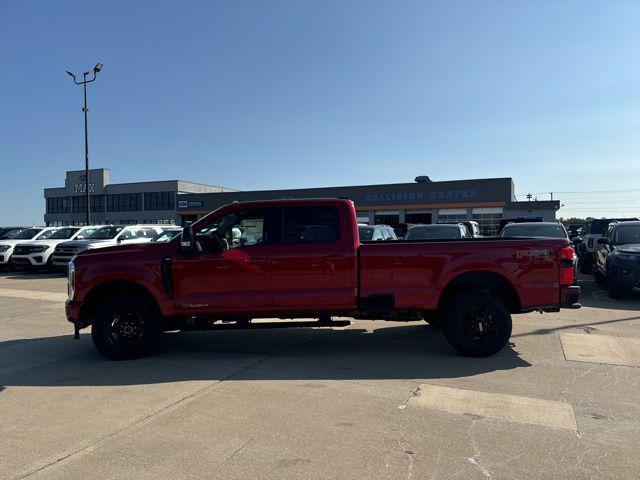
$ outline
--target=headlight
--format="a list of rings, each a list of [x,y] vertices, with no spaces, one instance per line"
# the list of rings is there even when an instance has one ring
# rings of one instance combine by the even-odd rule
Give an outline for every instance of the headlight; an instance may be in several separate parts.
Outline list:
[[[68,265],[68,298],[69,300],[73,300],[74,293],[75,287],[75,265],[73,261],[71,261]]]
[[[0,252],[4,252],[10,249],[10,246],[8,245],[0,245]]]

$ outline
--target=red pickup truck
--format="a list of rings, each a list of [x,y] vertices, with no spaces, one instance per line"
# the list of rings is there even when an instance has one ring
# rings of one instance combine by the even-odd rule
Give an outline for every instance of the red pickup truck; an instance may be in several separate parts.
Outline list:
[[[99,351],[113,359],[139,358],[155,351],[164,330],[235,328],[264,328],[264,321],[252,322],[260,318],[292,319],[267,324],[271,327],[331,324],[329,316],[400,321],[424,319],[440,323],[447,340],[460,353],[471,356],[488,356],[502,349],[508,341],[512,330],[511,314],[533,311],[558,311],[561,307],[578,308],[579,287],[574,286],[573,249],[565,239],[481,238],[443,240],[359,242],[354,203],[340,199],[260,201],[230,204],[210,213],[169,242],[126,245],[81,252],[69,265],[67,319],[75,325],[76,338],[80,329],[91,325],[93,342]],[[296,318],[318,318],[318,322],[300,321]]]

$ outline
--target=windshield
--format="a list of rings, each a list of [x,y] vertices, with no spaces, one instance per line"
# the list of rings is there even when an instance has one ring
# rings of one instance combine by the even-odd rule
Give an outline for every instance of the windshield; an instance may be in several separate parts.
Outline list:
[[[157,236],[152,239],[152,242],[157,243],[164,243],[168,242],[182,232],[180,231],[182,230],[169,230],[157,235]]]
[[[359,226],[358,229],[359,237],[360,241],[371,241],[373,237],[374,229],[373,227],[367,226]]]
[[[52,240],[59,239],[69,239],[80,229],[78,228],[63,228],[61,229],[53,232],[48,238]],[[44,237],[40,237],[41,240]]]
[[[405,238],[407,240],[440,239],[448,239],[461,238],[460,228],[457,226],[425,226],[421,227],[414,227],[410,228]]]
[[[59,230],[56,229],[52,230],[47,230],[42,233],[37,239],[40,240],[42,240],[50,238],[54,233],[58,231]]]
[[[12,237],[13,239],[17,239],[21,240],[26,239],[31,239],[36,236],[36,235],[42,231],[42,229],[38,228],[31,228],[22,231]]]
[[[617,233],[616,243],[621,244],[640,244],[640,225],[635,225],[631,226],[619,226]]]
[[[87,237],[87,239],[96,240],[103,240],[112,239],[125,227],[117,226],[109,226],[100,228]]]
[[[500,235],[502,237],[533,237],[556,238],[567,238],[566,232],[560,224],[554,225],[534,224],[536,225],[516,224],[512,225],[508,225],[504,227]]]
[[[21,229],[12,229],[5,231],[0,237],[0,239],[10,239],[15,238],[16,235],[22,231],[24,231]]]

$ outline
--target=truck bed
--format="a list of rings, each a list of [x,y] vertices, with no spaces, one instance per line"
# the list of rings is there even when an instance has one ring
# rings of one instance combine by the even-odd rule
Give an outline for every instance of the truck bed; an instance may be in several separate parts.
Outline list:
[[[520,307],[524,310],[535,306],[559,304],[559,267],[558,258],[559,250],[567,246],[568,242],[562,239],[522,238],[513,239],[493,238],[475,238],[471,239],[370,242],[364,242],[359,247],[360,265],[359,290],[361,298],[393,294],[395,309],[436,309],[443,289],[454,279],[469,272],[490,272],[507,280],[517,291]]]

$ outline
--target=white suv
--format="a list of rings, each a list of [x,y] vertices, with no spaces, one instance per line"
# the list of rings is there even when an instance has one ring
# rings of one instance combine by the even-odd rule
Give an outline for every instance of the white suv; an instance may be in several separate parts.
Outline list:
[[[52,261],[52,266],[66,268],[68,264],[76,255],[85,250],[89,249],[93,249],[125,244],[150,242],[152,238],[161,233],[170,226],[144,225],[110,225],[98,228],[84,240],[67,241],[57,245],[53,254]]]
[[[87,238],[91,233],[99,228],[98,226],[80,227],[74,227],[73,226],[60,228],[47,237],[40,237],[30,242],[20,243],[15,246],[12,259],[13,263],[16,267],[36,268],[45,267],[50,271],[53,270],[52,254],[57,245],[66,241],[75,239],[80,240]]]
[[[14,249],[18,244],[23,243],[27,240],[34,240],[47,238],[61,228],[59,227],[31,227],[23,230],[19,233],[9,239],[4,239],[0,240],[0,267],[6,267],[13,268],[13,257]]]

